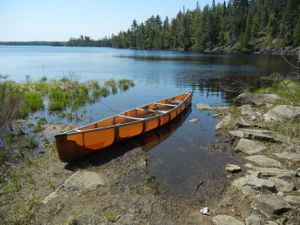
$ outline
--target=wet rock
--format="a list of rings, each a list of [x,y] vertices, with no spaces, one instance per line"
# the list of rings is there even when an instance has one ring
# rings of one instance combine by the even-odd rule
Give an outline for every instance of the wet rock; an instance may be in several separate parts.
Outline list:
[[[263,143],[255,141],[254,141],[247,139],[244,138],[240,139],[235,149],[239,151],[241,151],[247,154],[252,155],[250,154],[255,154],[265,149],[267,149],[266,148]]]
[[[80,215],[78,218],[74,219],[73,223],[71,224],[82,225],[107,225],[107,222],[102,218],[93,213],[88,213],[86,214]]]
[[[276,153],[275,156],[282,159],[289,160],[295,162],[299,162],[300,160],[300,153],[283,152],[282,152],[280,153]]]
[[[283,197],[275,195],[257,195],[253,200],[251,204],[251,207],[260,211],[269,218],[273,216],[274,215],[280,215],[285,212],[291,209],[291,206]]]
[[[263,216],[255,214],[254,214],[250,215],[250,216],[246,218],[246,225],[265,225],[265,220]]]
[[[258,129],[249,129],[246,128],[237,130],[231,131],[229,131],[229,134],[235,137],[243,138],[252,139],[263,141],[268,141],[273,142],[277,140],[273,139],[275,138],[271,136],[273,132],[269,131],[270,130]]]
[[[78,171],[69,177],[65,182],[62,187],[63,190],[67,192],[77,192],[81,193],[82,192],[95,190],[105,183],[103,177],[98,174],[94,172],[82,171]]]
[[[238,96],[237,95],[236,101],[243,104],[251,104],[260,105],[268,103],[274,103],[275,101],[280,99],[281,98],[277,95],[273,94],[254,94],[246,92],[247,93],[243,93]]]
[[[249,117],[252,120],[256,119],[257,115],[257,113],[255,112],[251,106],[252,105],[247,104],[249,105],[243,105],[238,108],[241,110],[241,115],[245,115]]]
[[[274,176],[280,178],[288,178],[295,177],[297,172],[293,170],[281,169],[273,167],[267,168],[269,167],[254,167],[255,171],[259,173],[260,175],[265,176]]]
[[[199,104],[196,104],[196,108],[200,110],[213,110],[213,109],[210,105],[201,103],[197,103]]]
[[[300,196],[298,196],[290,195],[286,197],[285,200],[292,205],[297,206],[295,207],[300,207]]]
[[[216,130],[222,129],[229,125],[230,124],[232,119],[231,115],[228,115],[224,117],[216,126]]]
[[[263,115],[264,119],[267,122],[271,122],[273,121],[278,122],[283,122],[287,120],[292,120],[298,118],[300,118],[300,107],[296,107],[288,105],[279,105],[273,108]]]
[[[188,121],[191,123],[196,123],[201,119],[196,118],[194,118]]]
[[[130,214],[127,214],[123,216],[114,224],[119,225],[131,225],[135,224],[134,221],[134,215]]]
[[[233,217],[226,215],[220,215],[213,217],[213,219],[212,220],[215,225],[244,225],[244,223],[238,220]]]
[[[232,173],[239,172],[241,171],[241,167],[237,165],[233,164],[228,164],[225,166],[225,170]]]
[[[254,163],[260,166],[267,167],[277,167],[281,168],[282,167],[280,162],[276,160],[270,158],[263,155],[255,155],[251,156],[245,157],[245,159]]]
[[[266,188],[271,189],[271,190],[275,188],[275,184],[271,181],[264,179],[258,178],[254,175],[247,175],[243,177],[241,177],[233,181],[232,185],[240,189],[244,186],[248,186],[252,187],[256,189]]]
[[[269,178],[269,180],[273,182],[274,182],[276,190],[280,192],[290,192],[295,188],[294,184],[286,181],[282,179],[274,177]]]

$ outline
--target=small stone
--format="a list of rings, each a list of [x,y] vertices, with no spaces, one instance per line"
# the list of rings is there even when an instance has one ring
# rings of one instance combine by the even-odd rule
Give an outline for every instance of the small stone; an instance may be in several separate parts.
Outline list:
[[[245,159],[254,163],[260,166],[267,167],[277,167],[281,168],[282,167],[280,162],[276,160],[270,158],[263,155],[253,155],[255,156],[251,156],[245,157]]]
[[[246,163],[244,166],[249,169],[252,169],[253,168],[252,164]]]
[[[251,204],[251,207],[254,209],[260,210],[261,212],[269,218],[273,216],[274,215],[280,215],[285,212],[291,209],[291,206],[283,197],[275,195],[258,195],[258,196],[254,198]]]
[[[196,108],[200,110],[213,110],[213,109],[210,105],[201,103],[197,103],[199,104],[196,104]]]
[[[265,225],[265,221],[264,217],[260,215],[253,214],[251,215],[250,216],[246,218],[246,225]]]
[[[300,196],[296,196],[290,195],[285,198],[287,202],[291,204],[292,205],[297,206],[295,207],[300,207]]]
[[[196,123],[201,119],[196,118],[194,118],[188,121],[191,123]]]
[[[209,215],[209,208],[207,207],[202,208],[200,209],[200,213],[205,215]]]
[[[240,139],[235,149],[243,152],[250,155],[253,154],[255,154],[261,151],[266,149],[266,148],[263,143],[242,138],[243,139]]]
[[[300,153],[283,152],[282,152],[280,153],[276,153],[275,156],[282,159],[289,160],[295,162],[299,162],[300,160]]]
[[[225,170],[232,173],[239,172],[241,171],[241,167],[237,165],[233,164],[228,164],[225,166]]]
[[[280,196],[284,196],[284,193],[282,192],[278,192],[277,195]]]
[[[244,223],[238,220],[233,217],[226,215],[220,215],[213,217],[213,219],[212,220],[215,225],[244,225]]]
[[[46,205],[47,203],[48,205],[48,202],[55,198],[57,198],[59,195],[57,191],[50,193],[47,197],[46,196],[42,202],[42,203]]]
[[[274,182],[276,190],[280,192],[291,192],[294,188],[295,187],[293,183],[290,183],[282,179],[277,178],[273,177],[272,177],[268,179],[272,181],[273,182]]]
[[[216,126],[216,130],[222,129],[229,125],[230,124],[232,119],[231,115],[228,115],[224,117]]]
[[[134,223],[134,215],[130,214],[127,214],[123,216],[114,224],[117,225],[133,225]]]

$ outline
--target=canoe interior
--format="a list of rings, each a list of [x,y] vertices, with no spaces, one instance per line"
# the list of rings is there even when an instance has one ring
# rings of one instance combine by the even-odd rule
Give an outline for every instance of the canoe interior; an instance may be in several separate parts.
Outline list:
[[[55,136],[57,148],[61,161],[71,161],[91,151],[100,150],[106,148],[119,141],[131,138],[141,134],[155,129],[169,122],[178,116],[187,106],[191,102],[192,94],[190,93],[183,93],[183,94],[169,98],[135,108],[97,122],[75,129],[66,132]]]

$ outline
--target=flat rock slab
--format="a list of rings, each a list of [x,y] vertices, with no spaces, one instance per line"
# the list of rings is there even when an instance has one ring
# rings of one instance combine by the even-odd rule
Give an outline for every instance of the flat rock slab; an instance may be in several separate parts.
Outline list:
[[[83,214],[77,217],[72,224],[81,225],[107,225],[108,223],[102,218],[93,213],[86,213],[88,214]]]
[[[285,200],[292,205],[297,206],[295,207],[300,207],[300,196],[298,196],[290,195],[286,197]]]
[[[274,215],[279,215],[291,209],[291,206],[283,197],[275,195],[257,195],[253,200],[251,204],[251,207],[260,211],[269,218],[273,216]]]
[[[261,151],[266,149],[266,148],[263,143],[255,141],[254,141],[247,139],[244,138],[240,139],[235,149],[239,151],[241,151],[247,154],[252,155],[250,154],[255,154]]]
[[[253,139],[261,141],[266,141],[273,142],[277,141],[272,136],[273,132],[268,130],[262,129],[253,129],[245,128],[243,129],[229,131],[229,134],[235,137],[242,138]]]
[[[267,168],[269,167],[254,167],[254,170],[260,174],[260,175],[270,177],[270,176],[274,176],[280,178],[288,178],[295,177],[297,173],[297,171],[292,170],[282,169],[273,167]]]
[[[198,103],[197,105],[196,103],[196,108],[200,110],[213,110],[213,109],[210,105],[202,103]]]
[[[78,171],[70,176],[65,182],[62,186],[62,189],[67,192],[82,192],[95,190],[102,185],[104,185],[104,178],[98,174],[94,172],[82,171]]]
[[[299,162],[300,160],[300,153],[283,152],[282,152],[280,153],[276,153],[275,156],[282,159],[289,160],[295,162]]]
[[[273,182],[275,185],[276,190],[279,192],[290,192],[295,188],[294,184],[286,181],[282,179],[274,177],[272,177],[268,179]]]
[[[231,115],[228,115],[224,117],[216,126],[216,130],[222,129],[229,125],[230,124],[232,119]]]
[[[279,105],[273,108],[263,115],[264,119],[266,122],[270,122],[274,121],[275,122],[283,122],[289,120],[293,120],[297,118],[300,118],[300,107],[296,107],[288,105]]]
[[[241,177],[233,181],[232,186],[236,187],[240,189],[245,186],[249,186],[254,188],[257,189],[266,188],[271,189],[271,190],[275,188],[275,184],[273,182],[266,179],[257,178],[256,176],[252,175],[247,175],[243,177]]]
[[[282,166],[280,162],[274,159],[272,159],[263,155],[255,155],[251,156],[245,157],[245,159],[254,163],[260,166],[267,167],[276,167],[281,168]]]
[[[241,167],[237,165],[233,164],[226,164],[225,169],[227,171],[232,173],[239,172],[241,171]]]
[[[244,223],[238,220],[233,217],[226,215],[220,215],[213,217],[213,219],[212,220],[215,225],[244,225]]]

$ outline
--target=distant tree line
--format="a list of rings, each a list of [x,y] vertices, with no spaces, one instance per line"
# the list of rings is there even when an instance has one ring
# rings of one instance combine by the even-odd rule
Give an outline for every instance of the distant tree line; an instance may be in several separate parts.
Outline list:
[[[237,49],[241,51],[245,51],[249,48],[253,48],[258,41],[264,40],[267,45],[271,47],[279,47],[292,45],[296,46],[300,45],[300,0],[230,0],[226,3],[216,5],[214,0],[211,5],[207,5],[201,10],[197,2],[196,9],[179,11],[175,19],[169,20],[168,17],[162,21],[159,15],[151,17],[144,22],[138,24],[136,20],[133,21],[131,28],[126,31],[121,32],[117,35],[112,37],[112,47],[121,48],[156,49],[173,49],[201,51],[205,49],[212,49],[219,46],[232,45],[236,44]]]
[[[98,40],[94,40],[89,37],[90,36],[84,36],[82,35],[78,38],[70,38],[70,40],[64,44],[67,46],[77,46],[94,47],[112,47],[112,39],[110,38],[105,37],[105,38]]]

